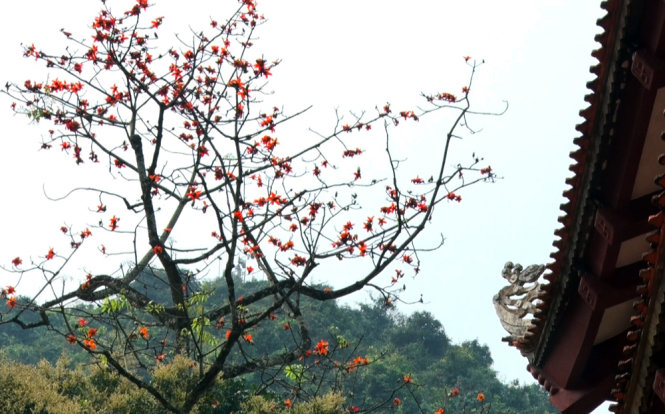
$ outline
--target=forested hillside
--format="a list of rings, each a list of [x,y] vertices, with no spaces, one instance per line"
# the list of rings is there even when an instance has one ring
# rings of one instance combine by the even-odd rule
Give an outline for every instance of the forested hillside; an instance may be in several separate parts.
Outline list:
[[[303,297],[301,307],[308,315],[312,338],[320,338],[309,358],[315,358],[314,363],[290,364],[257,373],[240,381],[222,381],[198,406],[199,412],[221,413],[240,412],[241,402],[258,393],[275,408],[284,409],[323,396],[337,399],[344,412],[370,412],[434,413],[443,408],[446,413],[471,412],[516,413],[554,413],[545,393],[536,385],[504,384],[497,379],[488,347],[475,341],[456,343],[447,336],[441,323],[426,311],[405,315],[382,301],[353,308],[338,305],[335,301],[309,302]],[[51,391],[51,401],[63,396],[68,404],[79,404],[81,409],[94,407],[99,414],[101,407],[94,406],[113,400],[116,411],[140,409],[144,412],[160,412],[159,404],[150,403],[151,397],[103,369],[103,360],[94,360],[78,347],[72,346],[57,332],[38,328],[25,330],[15,325],[0,325],[3,373],[0,377],[0,393],[14,392],[13,384],[51,382],[56,378],[71,378],[80,383],[78,387],[57,387]],[[264,355],[281,343],[286,347],[298,339],[295,330],[291,330],[289,315],[275,314],[270,321],[252,331],[251,347],[242,354],[249,360],[254,355]],[[205,361],[184,361],[168,354],[154,379],[163,387],[179,387],[175,378]],[[24,400],[36,408],[47,395],[44,386],[24,386]],[[226,293],[219,282],[201,287],[207,294],[200,303],[223,301]],[[100,397],[95,401],[95,394],[105,395],[109,381],[115,384],[113,398]],[[238,292],[255,290],[257,282],[244,282]],[[217,325],[223,335],[223,321],[205,321]],[[25,412],[56,413],[48,409]],[[57,368],[38,361],[45,359]],[[153,331],[151,335],[159,337],[159,332]],[[33,366],[20,366],[16,362]],[[8,399],[6,393],[0,400]]]

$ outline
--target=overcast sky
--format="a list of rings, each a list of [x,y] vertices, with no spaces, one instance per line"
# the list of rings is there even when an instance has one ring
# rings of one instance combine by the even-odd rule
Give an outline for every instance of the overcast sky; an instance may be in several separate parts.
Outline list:
[[[413,0],[408,2],[392,0],[262,0],[257,4],[269,21],[260,29],[257,47],[269,58],[283,60],[271,79],[276,98],[293,110],[314,103],[314,111],[303,122],[312,127],[333,123],[335,111],[371,109],[386,102],[412,104],[422,91],[454,90],[464,84],[467,71],[462,56],[486,61],[477,75],[471,99],[478,110],[501,111],[505,100],[511,105],[505,116],[477,119],[474,127],[483,131],[465,139],[455,151],[463,158],[479,153],[503,179],[492,185],[483,185],[463,193],[463,203],[434,220],[435,231],[447,237],[444,248],[424,256],[423,273],[408,286],[414,297],[424,294],[425,305],[400,308],[404,311],[426,310],[437,316],[454,342],[476,338],[490,346],[497,370],[503,380],[532,381],[518,352],[499,340],[505,335],[494,312],[491,298],[504,284],[499,272],[507,260],[528,264],[548,263],[568,169],[579,109],[584,108],[585,83],[591,79],[588,69],[594,62],[590,55],[600,10],[597,2],[573,0],[464,0]],[[3,126],[3,149],[0,154],[5,197],[0,209],[0,260],[6,262],[39,244],[40,228],[58,226],[57,207],[43,198],[42,185],[55,188],[49,180],[51,166],[37,154],[41,131],[24,118],[12,116],[6,97],[0,97],[0,122]],[[90,0],[72,0],[65,2],[37,1],[8,2],[0,18],[1,81],[23,82],[28,75],[38,80],[41,67],[23,58],[20,43],[34,43],[52,50],[62,42],[61,27],[84,35],[100,3]],[[189,0],[185,2],[154,1],[165,18],[163,32],[183,29],[183,22],[206,24],[209,15],[221,19],[218,1]],[[443,136],[445,124],[431,123],[408,132]],[[405,145],[403,157],[418,161],[427,149]],[[119,0],[107,0],[111,6]]]

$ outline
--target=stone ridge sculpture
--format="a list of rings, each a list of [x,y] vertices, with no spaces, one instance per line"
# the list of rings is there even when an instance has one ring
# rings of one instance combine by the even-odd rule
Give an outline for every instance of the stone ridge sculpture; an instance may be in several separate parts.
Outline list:
[[[530,265],[525,269],[519,264],[514,264],[510,261],[505,264],[501,274],[510,284],[499,291],[493,298],[494,307],[503,327],[510,335],[503,339],[511,343],[523,338],[531,324],[530,319],[526,317],[535,313],[541,285],[537,281],[545,270],[545,265]]]

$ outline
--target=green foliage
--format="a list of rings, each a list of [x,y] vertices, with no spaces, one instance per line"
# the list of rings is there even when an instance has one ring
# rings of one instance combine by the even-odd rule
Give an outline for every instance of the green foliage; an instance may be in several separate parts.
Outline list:
[[[300,364],[290,364],[292,365],[287,365],[284,369],[285,376],[292,381],[300,383],[302,381],[304,374],[304,367]]]
[[[308,401],[294,404],[289,407],[290,399],[287,404],[267,399],[261,396],[255,396],[251,398],[246,402],[242,404],[243,413],[248,414],[343,414],[349,412],[343,408],[345,399],[338,393],[329,393],[323,396],[317,396]]]
[[[102,313],[115,314],[130,308],[129,301],[123,296],[115,298],[108,298],[110,297],[105,298],[100,309]]]
[[[3,412],[22,414],[164,414],[164,409],[145,389],[140,389],[112,370],[98,367],[84,368],[80,366],[71,369],[69,360],[62,357],[55,366],[43,361],[36,365],[27,365],[0,358],[0,399],[3,403]],[[183,403],[186,389],[194,384],[196,366],[183,357],[175,357],[172,363],[158,365],[154,371],[152,386],[169,397],[169,402],[177,406]],[[239,412],[241,402],[249,398],[247,387],[237,381],[217,381],[216,385],[199,402],[192,411],[193,414],[215,414]]]
[[[137,388],[110,371],[96,368],[86,372],[82,368],[70,369],[68,360],[62,359],[54,366],[45,361],[35,365],[27,365],[4,360],[0,361],[0,401],[3,401],[3,411],[12,413],[67,414],[89,413],[108,414],[116,413],[127,414],[138,412],[152,414],[161,412],[157,403],[144,391]]]
[[[7,364],[3,363],[0,372],[0,401],[3,401],[3,410],[14,413],[67,414],[75,414],[81,412],[77,404],[68,397],[62,390],[60,382],[52,381],[54,375],[44,375],[45,370],[52,374],[54,370],[44,367],[45,363],[38,366],[13,364]]]
[[[380,302],[352,308],[341,306],[333,301],[315,302],[302,297],[301,309],[308,317],[311,337],[316,341],[322,339],[330,343],[330,354],[312,355],[294,363],[261,371],[237,381],[218,381],[196,406],[199,413],[242,413],[240,403],[244,401],[246,413],[262,413],[266,406],[282,410],[286,399],[293,400],[292,413],[325,401],[336,401],[344,395],[343,407],[355,406],[365,409],[376,407],[393,409],[393,398],[398,397],[401,403],[397,409],[404,413],[433,412],[444,406],[447,412],[471,412],[482,407],[491,407],[492,413],[556,413],[547,400],[547,394],[537,385],[504,384],[497,378],[489,348],[475,340],[453,344],[440,323],[429,312],[416,312],[409,315],[401,314]],[[35,407],[36,412],[47,405],[52,413],[61,406],[68,412],[112,404],[116,412],[164,412],[154,398],[109,370],[98,368],[86,374],[78,367],[65,374],[65,368],[88,360],[87,354],[75,346],[69,345],[63,336],[43,329],[21,330],[14,326],[2,325],[0,331],[4,354],[2,392],[33,377],[32,385],[24,386],[20,404],[11,407]],[[175,355],[169,363],[158,364],[150,371],[154,376],[152,386],[169,397],[170,404],[179,406],[198,377],[200,362]],[[290,315],[278,313],[273,321],[267,321],[250,330],[255,344],[243,348],[243,358],[261,357],[292,346],[301,340]],[[220,280],[206,284],[204,294],[191,296],[188,305],[195,316],[190,330],[181,333],[196,337],[197,342],[212,346],[225,331],[206,315],[208,302],[220,303],[229,297]],[[127,312],[122,296],[104,301],[102,312]],[[43,362],[37,365],[36,356],[42,355],[53,363],[63,354],[76,357],[57,362],[59,379],[54,381],[51,371],[56,369]],[[256,289],[261,282],[251,281],[238,285],[238,296]],[[10,360],[32,364],[19,370]],[[481,391],[487,397],[482,405],[475,398]],[[260,398],[248,399],[259,390],[264,395]],[[331,403],[327,412],[336,413],[337,406]],[[151,308],[157,313],[162,306],[154,302]],[[451,398],[450,391],[459,388],[460,394]],[[50,382],[60,384],[58,389],[43,384]],[[407,374],[413,382],[405,383],[404,378]],[[78,403],[77,409],[69,409],[72,403]],[[162,337],[155,329],[150,335]]]

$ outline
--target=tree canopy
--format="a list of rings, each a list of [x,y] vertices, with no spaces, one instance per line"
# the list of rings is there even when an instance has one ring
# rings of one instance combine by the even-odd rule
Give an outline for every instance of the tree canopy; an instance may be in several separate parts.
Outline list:
[[[474,341],[455,343],[446,335],[443,325],[428,312],[416,312],[406,315],[380,301],[360,305],[354,308],[339,305],[336,301],[318,302],[307,298],[300,306],[309,316],[310,334],[327,342],[327,354],[312,354],[300,361],[246,376],[236,381],[218,381],[196,406],[198,412],[222,413],[259,411],[262,406],[284,407],[285,400],[294,406],[314,403],[322,398],[347,413],[354,406],[361,412],[393,410],[406,413],[420,412],[433,413],[442,407],[449,413],[476,412],[511,413],[553,413],[557,411],[547,402],[548,395],[537,385],[521,385],[517,381],[507,384],[501,382],[492,367],[493,360],[487,346]],[[56,375],[75,378],[82,382],[81,387],[71,391],[66,388],[29,387],[24,400],[39,405],[49,394],[54,401],[68,394],[76,404],[103,398],[95,395],[107,389],[109,381],[119,384],[113,398],[115,410],[141,403],[141,412],[161,412],[161,407],[153,398],[122,379],[104,364],[95,364],[90,368],[91,358],[73,351],[75,347],[57,339],[57,335],[44,329],[22,330],[6,324],[0,330],[0,337],[4,343],[2,361],[6,390],[14,389],[7,384],[19,384],[37,377],[47,382]],[[251,352],[260,355],[290,346],[292,341],[287,319],[280,317],[260,326],[254,331],[255,339]],[[171,362],[161,363],[152,384],[183,400],[185,393],[176,395],[175,389],[185,387],[183,381],[193,381],[191,361],[181,357]],[[224,280],[210,282],[211,300],[226,295]],[[255,290],[263,281],[238,282],[240,292]],[[47,356],[49,363],[36,361],[39,355]],[[480,393],[485,397],[482,405],[476,400]],[[243,402],[248,402],[247,411],[240,411]],[[400,402],[399,406],[394,405],[396,397]]]

